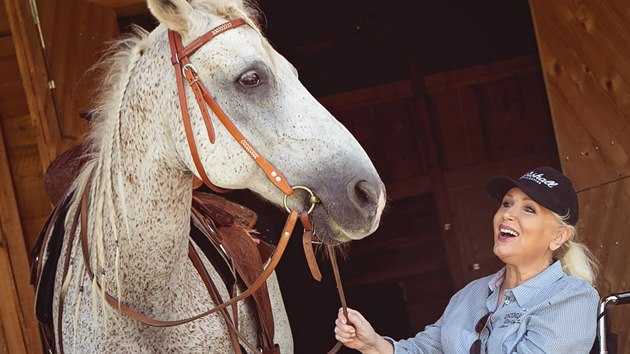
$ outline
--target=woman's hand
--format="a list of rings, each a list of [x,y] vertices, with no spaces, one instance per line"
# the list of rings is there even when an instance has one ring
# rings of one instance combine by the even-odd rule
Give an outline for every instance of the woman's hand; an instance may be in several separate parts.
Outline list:
[[[339,308],[338,317],[335,322],[335,338],[344,345],[349,348],[358,350],[364,354],[371,353],[377,353],[381,354],[394,352],[393,346],[386,340],[377,333],[375,331],[367,320],[358,311],[348,308],[348,322],[346,319],[341,308]]]

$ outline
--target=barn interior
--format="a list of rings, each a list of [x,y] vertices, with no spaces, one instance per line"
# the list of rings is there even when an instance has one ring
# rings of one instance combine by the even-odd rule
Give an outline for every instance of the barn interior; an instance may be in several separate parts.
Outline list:
[[[534,166],[547,165],[562,169],[570,158],[558,151],[558,123],[554,123],[539,50],[530,0],[472,2],[464,0],[425,1],[293,0],[260,0],[262,29],[273,46],[295,65],[305,86],[351,131],[367,151],[385,183],[390,201],[380,227],[372,236],[349,245],[346,256],[339,259],[348,305],[363,312],[377,331],[395,338],[408,338],[439,318],[450,297],[469,281],[497,271],[503,264],[492,254],[492,216],[499,205],[485,194],[483,186],[491,176],[502,174],[514,177]],[[15,204],[22,213],[21,222],[25,249],[31,248],[50,205],[25,191],[34,190],[45,196],[41,174],[50,161],[65,149],[79,142],[87,124],[77,116],[79,112],[89,108],[90,90],[96,83],[87,69],[97,60],[105,41],[129,32],[132,24],[151,30],[156,24],[142,0],[70,0],[62,6],[55,2],[37,1],[49,63],[37,69],[40,75],[56,78],[56,91],[47,100],[42,114],[57,114],[59,137],[45,152],[37,141],[37,132],[26,132],[18,137],[6,135],[13,126],[27,126],[31,120],[26,89],[21,97],[4,100],[0,106],[7,156],[6,166],[16,165],[26,156],[33,156],[27,169],[8,178],[15,187]],[[322,254],[318,261],[324,277],[321,283],[311,279],[301,246],[301,230],[297,230],[277,271],[293,332],[296,353],[322,353],[334,346],[333,323],[340,304],[329,262]],[[254,195],[236,191],[227,196],[252,208],[260,215],[259,230],[270,235],[278,234],[285,218],[281,210],[267,206]],[[18,54],[6,45],[2,49],[3,95],[7,98],[22,82],[18,69]],[[14,39],[2,6],[0,30],[7,42]],[[617,166],[615,178],[628,177],[630,168]],[[608,282],[603,289],[623,289],[625,282]],[[627,332],[621,324],[623,334],[621,348],[627,341]],[[3,0],[9,8],[19,0]],[[33,210],[27,208],[33,202],[43,205]],[[590,246],[599,246],[601,240],[589,240]],[[607,250],[613,239],[601,241]],[[621,146],[630,146],[627,135]],[[627,192],[620,197],[628,204]]]
[[[541,163],[559,167],[550,113],[546,102],[543,78],[538,63],[536,42],[527,1],[489,1],[476,5],[467,1],[425,2],[403,0],[394,2],[364,1],[261,1],[264,31],[272,44],[295,65],[304,84],[362,143],[385,182],[390,198],[387,212],[378,231],[367,239],[352,243],[341,271],[349,304],[363,312],[379,330],[395,338],[409,337],[437,319],[453,293],[468,281],[498,270],[500,263],[492,254],[491,216],[498,204],[484,195],[483,186],[486,177],[503,173],[513,175]],[[334,316],[340,304],[328,261],[320,256],[320,268],[326,272],[322,285],[311,279],[301,246],[301,230],[296,230],[288,252],[278,269],[298,353],[323,353],[336,343],[331,335]],[[277,210],[258,202],[255,196],[232,193],[233,197],[256,210],[266,222],[267,234],[278,235],[284,215],[269,215]],[[151,31],[156,22],[150,14],[143,12],[119,17],[120,32],[127,32],[133,23]]]

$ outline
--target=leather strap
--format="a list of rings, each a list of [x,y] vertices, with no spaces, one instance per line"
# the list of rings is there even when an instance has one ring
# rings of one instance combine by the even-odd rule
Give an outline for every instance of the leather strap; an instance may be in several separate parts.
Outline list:
[[[195,167],[200,175],[201,180],[210,188],[219,193],[223,193],[227,191],[214,185],[209,179],[201,163],[194,138],[190,121],[184,87],[184,83],[182,75],[181,61],[177,61],[174,65],[175,69],[177,86],[178,86],[178,93],[184,126],[189,147]],[[169,31],[169,41],[172,53],[177,53],[176,42],[173,38],[174,38],[176,32]],[[210,141],[214,143],[214,135],[211,124],[209,128],[207,125],[207,130],[212,132],[209,136]],[[203,122],[206,122],[205,117]]]
[[[338,267],[334,246],[328,245],[326,247],[330,259],[334,274],[336,284],[342,307],[342,311],[346,319],[348,319],[347,305]],[[340,350],[343,345],[341,342],[337,342],[336,345],[326,354],[332,354],[336,353]]]
[[[181,58],[190,56],[192,54],[202,46],[211,40],[218,35],[228,30],[247,24],[246,20],[239,18],[231,21],[218,26],[209,31],[203,35],[194,40],[187,46],[180,51],[177,52],[177,56],[181,59]],[[177,58],[174,55],[172,58],[172,63],[175,64]]]
[[[312,276],[316,281],[321,281],[322,277],[321,273],[319,269],[318,264],[315,257],[313,249],[313,243],[314,230],[310,216],[307,212],[301,212],[300,215],[300,219],[304,228],[303,238],[302,239],[303,247],[308,266]]]
[[[159,320],[150,318],[134,310],[122,303],[104,290],[104,297],[108,304],[122,313],[142,323],[155,327],[171,327],[187,323],[203,317],[226,308],[252,295],[267,279],[275,269],[286,248],[297,219],[297,211],[293,210],[289,215],[282,232],[277,248],[268,265],[250,287],[242,293],[211,309],[190,317],[178,320]],[[81,214],[80,218],[82,251],[87,273],[89,277],[96,285],[100,290],[100,284],[94,275],[89,262],[89,255],[87,233],[87,190],[82,194],[81,207]]]
[[[228,227],[220,227],[218,232],[221,236],[221,242],[230,258],[239,261],[233,263],[246,286],[250,286],[256,279],[258,270],[263,268],[263,264],[256,246],[247,232],[241,228],[233,226]],[[259,342],[262,348],[271,348],[274,344],[274,324],[271,303],[266,284],[262,284],[258,290],[253,293],[254,303],[257,309],[259,325]]]
[[[202,279],[211,298],[214,303],[222,303],[223,301],[218,290],[212,281],[197,252],[192,243],[189,243],[189,257]],[[242,354],[239,342],[240,333],[236,327],[235,323],[238,323],[236,317],[234,317],[234,321],[230,318],[227,309],[222,309],[220,312],[227,326],[228,331],[235,354]],[[242,338],[245,344],[251,349],[256,349],[244,338]]]
[[[195,166],[199,173],[203,182],[215,191],[224,192],[225,190],[214,185],[209,179],[201,163],[194,139],[187,104],[183,82],[184,77],[193,90],[208,133],[209,139],[213,144],[215,137],[211,119],[207,109],[206,104],[210,107],[217,117],[234,138],[259,166],[270,181],[287,195],[291,195],[294,191],[283,174],[266,160],[260,153],[242,134],[227,116],[209,93],[204,84],[200,81],[196,71],[190,62],[188,57],[203,45],[218,35],[230,29],[246,24],[245,19],[236,19],[212,29],[187,46],[183,46],[179,33],[169,30],[169,39],[172,55],[171,60],[175,68],[180,104],[188,142]]]

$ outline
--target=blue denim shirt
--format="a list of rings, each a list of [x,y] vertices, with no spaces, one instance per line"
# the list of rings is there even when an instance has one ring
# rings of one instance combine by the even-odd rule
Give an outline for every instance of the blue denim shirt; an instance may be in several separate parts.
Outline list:
[[[434,324],[428,326],[414,337],[396,342],[387,337],[394,345],[395,353],[439,353],[468,354],[471,344],[479,337],[474,327],[485,314],[492,313],[481,335],[482,353],[530,353],[575,354],[588,353],[593,345],[596,333],[596,320],[599,296],[596,290],[588,283],[564,273],[560,262],[557,261],[537,276],[512,289],[506,289],[501,303],[497,306],[500,286],[505,272],[505,268],[493,275],[473,281],[453,296],[441,318]]]

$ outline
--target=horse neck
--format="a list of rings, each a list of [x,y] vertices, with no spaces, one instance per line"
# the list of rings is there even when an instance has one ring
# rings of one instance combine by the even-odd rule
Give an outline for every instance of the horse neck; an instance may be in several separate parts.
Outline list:
[[[130,80],[126,88],[127,94],[122,100],[120,115],[114,114],[116,120],[102,128],[101,146],[90,185],[90,245],[92,260],[98,267],[102,285],[109,291],[120,296],[125,301],[147,301],[147,293],[157,297],[169,288],[168,283],[177,278],[187,257],[191,199],[191,177],[176,166],[174,149],[169,144],[170,140],[163,128],[157,110],[175,106],[163,101],[156,102],[163,95],[148,95],[139,90],[139,85],[150,84],[151,76],[142,77],[144,70],[135,70],[139,76]],[[159,73],[153,73],[153,79],[165,76]]]

